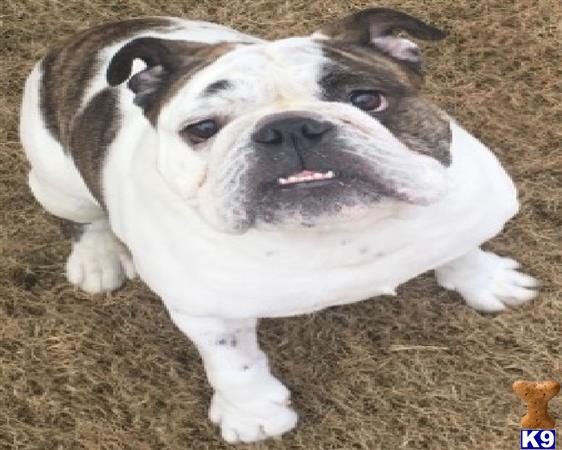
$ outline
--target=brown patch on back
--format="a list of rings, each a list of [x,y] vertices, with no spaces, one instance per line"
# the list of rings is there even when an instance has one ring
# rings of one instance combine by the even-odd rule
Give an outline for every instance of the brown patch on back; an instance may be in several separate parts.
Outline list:
[[[450,165],[450,146],[451,136],[448,116],[419,93],[424,79],[416,70],[412,70],[409,66],[393,59],[375,49],[342,42],[328,42],[324,44],[324,53],[331,60],[323,69],[324,73],[319,82],[323,90],[323,98],[329,101],[349,103],[349,94],[354,90],[372,89],[382,92],[390,102],[387,111],[369,113],[384,125],[404,144],[410,149],[433,157],[445,165]]]
[[[100,50],[114,43],[147,29],[155,29],[168,30],[174,26],[173,22],[165,18],[154,17],[150,18],[135,19],[101,25],[82,32],[52,49],[43,60],[41,65],[43,74],[40,91],[40,105],[46,126],[55,138],[67,147],[72,119],[80,107],[84,93],[99,64],[97,56]]]
[[[94,96],[81,113],[73,121],[69,145],[70,151],[75,164],[92,194],[100,204],[104,206],[102,187],[102,167],[108,147],[114,139],[119,128],[117,106],[117,92],[110,88],[106,88]]]

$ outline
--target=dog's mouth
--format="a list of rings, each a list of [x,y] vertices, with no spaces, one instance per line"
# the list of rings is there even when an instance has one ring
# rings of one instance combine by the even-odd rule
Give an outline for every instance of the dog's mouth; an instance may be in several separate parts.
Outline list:
[[[255,198],[256,202],[250,209],[259,227],[275,226],[302,227],[308,228],[314,226],[356,221],[365,216],[375,204],[379,204],[382,198],[389,195],[383,185],[368,179],[366,175],[350,170],[337,170],[327,167],[320,169],[300,168],[288,175],[277,176],[271,181],[261,185]]]
[[[337,178],[337,173],[331,170],[323,172],[308,170],[303,170],[285,177],[279,177],[277,180],[277,185],[284,189],[306,188],[324,186],[333,183]]]

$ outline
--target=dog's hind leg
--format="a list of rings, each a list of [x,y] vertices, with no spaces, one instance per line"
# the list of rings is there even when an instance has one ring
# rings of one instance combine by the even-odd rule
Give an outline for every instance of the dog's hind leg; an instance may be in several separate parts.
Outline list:
[[[120,287],[127,278],[135,278],[136,272],[129,251],[117,238],[111,230],[105,213],[102,208],[89,200],[68,194],[42,179],[32,170],[29,176],[29,185],[33,194],[40,204],[49,212],[59,218],[62,231],[72,242],[72,249],[66,264],[66,275],[69,282],[92,294],[111,291]]]
[[[115,236],[109,227],[108,221],[104,219],[88,224],[75,224],[75,232],[71,251],[66,264],[66,275],[69,282],[92,294],[112,291],[120,287],[127,278],[132,280],[136,275],[135,268],[128,250]]]

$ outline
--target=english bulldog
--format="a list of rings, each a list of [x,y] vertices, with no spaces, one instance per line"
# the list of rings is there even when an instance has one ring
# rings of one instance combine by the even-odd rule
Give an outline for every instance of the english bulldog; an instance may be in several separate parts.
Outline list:
[[[89,293],[112,291],[137,274],[162,299],[174,324],[193,341],[200,353],[213,393],[209,414],[227,442],[249,442],[283,434],[295,426],[298,416],[289,405],[289,390],[272,373],[256,339],[257,319],[302,314],[383,295],[394,295],[397,286],[432,269],[440,286],[459,292],[469,306],[490,313],[526,302],[536,295],[536,279],[517,271],[518,262],[478,248],[498,233],[519,208],[514,184],[490,150],[423,95],[422,55],[417,44],[394,33],[399,31],[415,39],[437,41],[446,33],[408,14],[384,8],[371,8],[335,21],[309,35],[268,41],[216,24],[165,17],[135,19],[93,27],[54,47],[35,67],[26,82],[21,115],[21,139],[30,163],[29,185],[35,198],[49,213],[64,219],[74,235],[66,267],[67,280]]]

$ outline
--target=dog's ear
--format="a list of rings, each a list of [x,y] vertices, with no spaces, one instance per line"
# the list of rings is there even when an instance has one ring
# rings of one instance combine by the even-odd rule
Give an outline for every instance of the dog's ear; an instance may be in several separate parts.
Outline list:
[[[423,40],[440,40],[446,37],[445,32],[426,23],[421,20],[402,12],[385,8],[370,8],[349,15],[326,25],[313,35],[318,38],[350,43],[377,49],[396,59],[407,63],[418,69],[421,62],[421,56],[419,48],[415,43],[407,39],[396,36],[392,33],[403,31],[415,38]]]
[[[171,82],[175,76],[185,74],[209,62],[212,58],[220,44],[216,45],[186,41],[170,40],[146,37],[133,40],[124,46],[115,54],[110,62],[106,75],[108,85],[116,86],[129,79],[127,86],[135,93],[134,102],[145,110],[150,107],[161,89]],[[142,60],[146,64],[146,68],[130,77],[134,61],[138,59]]]

